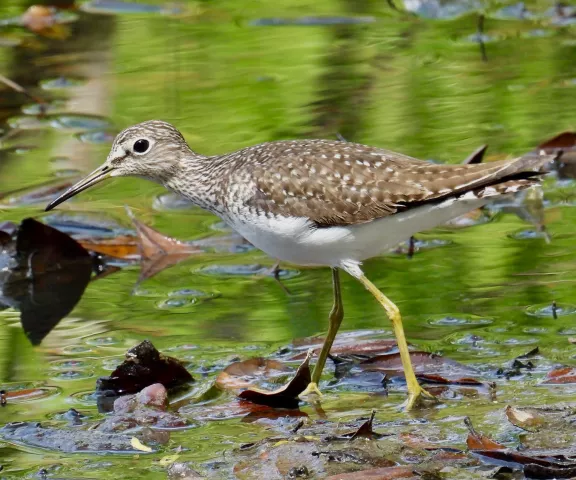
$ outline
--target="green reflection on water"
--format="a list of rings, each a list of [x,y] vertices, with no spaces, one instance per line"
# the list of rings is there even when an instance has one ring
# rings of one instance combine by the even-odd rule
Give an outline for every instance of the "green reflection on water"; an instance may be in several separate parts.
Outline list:
[[[70,111],[109,117],[118,128],[156,117],[178,125],[194,150],[211,155],[278,138],[335,137],[381,146],[422,158],[458,162],[482,143],[489,143],[491,153],[521,154],[550,136],[574,126],[573,100],[576,74],[573,29],[552,27],[546,17],[540,22],[487,19],[485,32],[497,39],[486,44],[488,62],[483,62],[478,45],[467,38],[475,33],[477,16],[472,14],[449,21],[429,21],[391,11],[385,2],[314,2],[189,2],[189,13],[181,17],[139,15],[109,16],[81,14],[68,41],[36,39],[40,48],[0,49],[0,70],[27,87],[35,88],[40,80],[64,76],[86,78],[85,84],[53,94],[70,101]],[[41,382],[61,388],[61,394],[0,410],[0,422],[39,419],[72,406],[95,412],[71,395],[93,390],[95,377],[109,373],[109,366],[137,341],[149,337],[160,350],[181,345],[198,346],[186,359],[197,372],[205,366],[221,368],[234,356],[266,355],[298,338],[323,333],[332,296],[328,270],[306,269],[284,282],[293,294],[288,297],[269,276],[209,276],[200,270],[209,265],[254,264],[272,266],[273,261],[257,251],[240,254],[210,254],[194,257],[144,283],[133,296],[139,268],[131,267],[91,284],[75,310],[35,349],[28,344],[12,311],[0,316],[0,377],[3,382]],[[567,342],[576,317],[542,318],[525,315],[527,305],[574,304],[575,258],[573,251],[574,209],[568,204],[547,209],[553,241],[512,239],[509,234],[531,227],[512,215],[501,215],[489,223],[462,230],[438,230],[421,238],[449,240],[448,245],[418,253],[412,260],[395,254],[366,263],[366,274],[402,308],[408,338],[420,347],[492,370],[537,343],[551,360],[571,363],[576,349]],[[156,212],[150,204],[163,189],[145,181],[121,179],[81,195],[62,209],[108,213],[129,226],[122,207],[128,203],[143,221],[172,236],[188,240],[221,234],[210,227],[218,220],[200,211]],[[53,178],[52,157],[68,156],[75,169],[90,171],[105,158],[109,145],[83,144],[69,132],[47,130],[22,136],[22,143],[39,147],[22,155],[9,154],[1,163],[0,191],[7,192]],[[255,427],[227,421],[176,435],[175,441],[199,446],[206,437],[213,441],[185,457],[205,461],[234,442],[251,441],[263,434]],[[343,287],[346,317],[342,328],[390,331],[381,310],[353,280],[345,277]],[[309,15],[362,15],[376,18],[371,24],[323,26],[250,26],[250,21],[262,17],[299,17]],[[355,403],[380,409],[394,419],[400,394],[385,400],[354,394],[327,399],[326,409],[333,418]],[[64,358],[82,359],[89,365],[89,378],[61,381],[49,362]],[[6,449],[7,464],[16,470],[62,461],[60,457]],[[217,294],[190,307],[157,308],[182,288]],[[122,478],[160,478],[151,461],[113,460],[127,472]],[[40,215],[40,205],[4,209],[2,219],[18,222],[24,217]],[[18,114],[22,99],[3,89],[2,120]],[[19,13],[22,2],[10,1],[0,8],[2,16]],[[545,2],[528,2],[528,9],[545,12]],[[461,414],[465,406],[453,405],[442,416]],[[478,404],[478,412],[492,408],[486,399]],[[530,34],[538,28],[546,30],[545,37]],[[469,341],[471,334],[482,338],[479,344]],[[511,387],[502,396],[515,398]]]

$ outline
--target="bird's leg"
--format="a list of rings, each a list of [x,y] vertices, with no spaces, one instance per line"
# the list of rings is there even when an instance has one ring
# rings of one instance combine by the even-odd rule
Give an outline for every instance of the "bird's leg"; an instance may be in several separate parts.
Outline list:
[[[332,268],[333,292],[333,305],[329,317],[329,328],[319,356],[314,368],[311,382],[306,389],[301,395],[304,395],[312,393],[321,394],[318,386],[326,361],[343,318],[344,313],[342,301],[339,276],[339,272],[337,268]]]
[[[353,274],[377,300],[384,308],[389,318],[392,323],[406,379],[409,398],[404,405],[407,411],[417,406],[427,399],[431,399],[435,400],[435,397],[422,388],[418,382],[413,369],[410,357],[402,323],[402,319],[398,307],[390,300],[358,269],[359,275]]]

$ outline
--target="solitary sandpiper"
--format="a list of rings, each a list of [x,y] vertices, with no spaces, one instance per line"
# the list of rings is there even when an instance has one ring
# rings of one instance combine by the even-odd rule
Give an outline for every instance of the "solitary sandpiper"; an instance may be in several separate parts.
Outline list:
[[[254,245],[274,258],[301,265],[329,266],[332,271],[334,302],[329,318],[329,330],[314,370],[308,392],[318,392],[318,384],[329,352],[343,318],[343,309],[338,270],[343,270],[362,283],[383,307],[392,323],[406,378],[408,392],[407,409],[432,396],[419,385],[412,366],[399,310],[361,271],[362,262],[383,252],[423,230],[432,228],[466,212],[481,207],[495,197],[514,193],[537,184],[545,166],[553,158],[544,154],[482,164],[457,165],[435,164],[379,148],[341,141],[323,140],[299,140],[267,142],[227,154],[208,157],[192,152],[178,129],[163,121],[148,121],[125,129],[116,137],[106,162],[47,206],[46,211],[106,178],[118,176],[139,176],[155,181],[223,219]]]

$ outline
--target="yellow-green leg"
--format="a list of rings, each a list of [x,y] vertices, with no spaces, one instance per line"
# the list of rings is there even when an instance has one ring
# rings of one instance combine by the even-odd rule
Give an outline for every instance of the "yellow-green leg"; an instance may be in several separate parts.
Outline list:
[[[400,312],[397,306],[390,300],[363,274],[355,275],[356,277],[377,300],[384,308],[389,318],[392,323],[405,375],[409,397],[404,406],[409,410],[419,405],[423,400],[430,399],[435,400],[435,397],[422,388],[418,382],[413,369],[405,336]]]
[[[313,393],[321,395],[318,385],[329,353],[342,321],[344,315],[339,276],[339,272],[337,268],[332,268],[333,294],[333,306],[329,316],[329,329],[317,361],[314,368],[312,376],[312,381],[301,395],[305,395]]]

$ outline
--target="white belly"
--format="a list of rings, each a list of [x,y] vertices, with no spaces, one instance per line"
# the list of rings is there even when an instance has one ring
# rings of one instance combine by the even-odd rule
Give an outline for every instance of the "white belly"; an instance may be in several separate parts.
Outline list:
[[[278,217],[271,219],[264,216],[245,218],[224,218],[233,228],[255,246],[274,258],[300,265],[340,266],[347,263],[359,263],[366,259],[376,256],[406,240],[416,233],[432,228],[467,212],[485,205],[488,199],[450,199],[435,205],[429,204],[364,224],[323,228],[316,228],[304,217]]]

